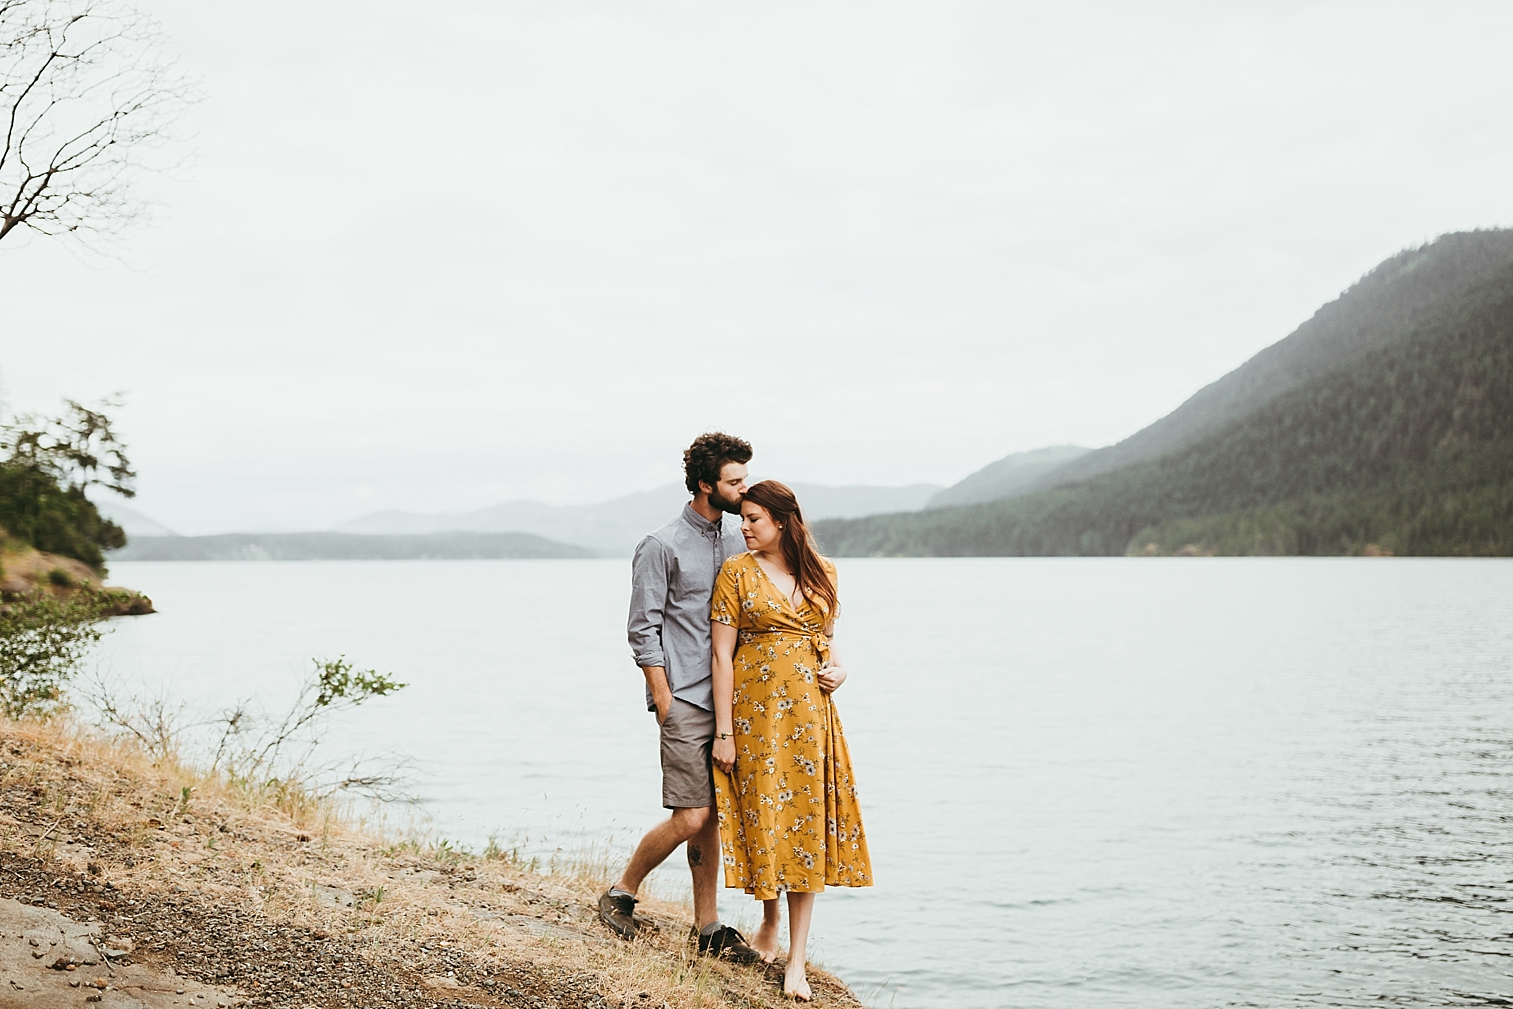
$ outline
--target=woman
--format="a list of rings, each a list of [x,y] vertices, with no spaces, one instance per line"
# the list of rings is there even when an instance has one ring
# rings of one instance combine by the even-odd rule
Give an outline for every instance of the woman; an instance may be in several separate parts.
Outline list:
[[[728,558],[717,577],[711,604],[716,739],[712,750],[718,819],[727,887],[741,887],[764,902],[764,920],[752,943],[770,964],[777,956],[780,892],[788,894],[790,952],[783,979],[783,993],[807,1002],[812,997],[805,973],[805,956],[814,896],[828,885],[871,886],[872,874],[846,743],[830,694],[845,680],[832,644],[839,609],[835,567],[816,552],[793,491],[774,480],[749,487],[742,506],[742,532],[749,552]]]

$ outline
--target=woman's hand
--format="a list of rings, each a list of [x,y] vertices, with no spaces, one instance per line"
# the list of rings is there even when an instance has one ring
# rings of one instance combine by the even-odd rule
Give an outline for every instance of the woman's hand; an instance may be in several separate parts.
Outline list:
[[[825,693],[832,693],[845,682],[847,675],[845,668],[838,664],[830,664],[821,669],[818,675],[818,681],[821,688]]]
[[[734,740],[731,735],[723,739],[717,738],[713,741],[712,756],[712,762],[724,772],[728,774],[732,772],[736,755]]]

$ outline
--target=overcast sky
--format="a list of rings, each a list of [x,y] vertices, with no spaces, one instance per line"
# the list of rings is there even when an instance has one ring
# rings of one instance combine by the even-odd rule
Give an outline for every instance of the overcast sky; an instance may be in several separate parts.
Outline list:
[[[192,115],[194,167],[154,186],[163,209],[121,246],[126,264],[98,261],[45,238],[0,243],[0,368],[10,407],[29,410],[124,389],[123,425],[141,474],[138,508],[182,532],[322,528],[379,508],[462,511],[518,497],[591,502],[677,480],[680,450],[698,432],[720,426],[755,442],[759,474],[819,483],[950,483],[1005,453],[1058,443],[1107,444],[1135,431],[1291,329],[1387,255],[1447,231],[1513,224],[1513,3],[1012,4],[1008,3],[450,3],[146,0],[207,95]]]

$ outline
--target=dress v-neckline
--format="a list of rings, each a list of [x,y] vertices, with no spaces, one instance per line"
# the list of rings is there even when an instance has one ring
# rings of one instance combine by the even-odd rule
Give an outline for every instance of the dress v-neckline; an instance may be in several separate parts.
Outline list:
[[[753,552],[749,552],[753,562],[762,575],[782,599],[794,616],[799,616],[801,607],[793,602],[791,597],[784,594]],[[803,605],[810,605],[809,599],[800,592],[800,596],[803,601]],[[794,590],[799,592],[799,586],[796,577],[794,577]]]

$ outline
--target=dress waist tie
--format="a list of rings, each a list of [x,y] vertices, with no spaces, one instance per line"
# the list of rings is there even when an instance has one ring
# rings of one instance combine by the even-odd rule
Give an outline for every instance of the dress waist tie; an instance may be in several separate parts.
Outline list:
[[[740,633],[749,638],[774,636],[787,637],[809,641],[820,660],[821,669],[830,662],[830,647],[828,637],[821,632],[801,629],[768,629],[764,630],[745,630]]]

